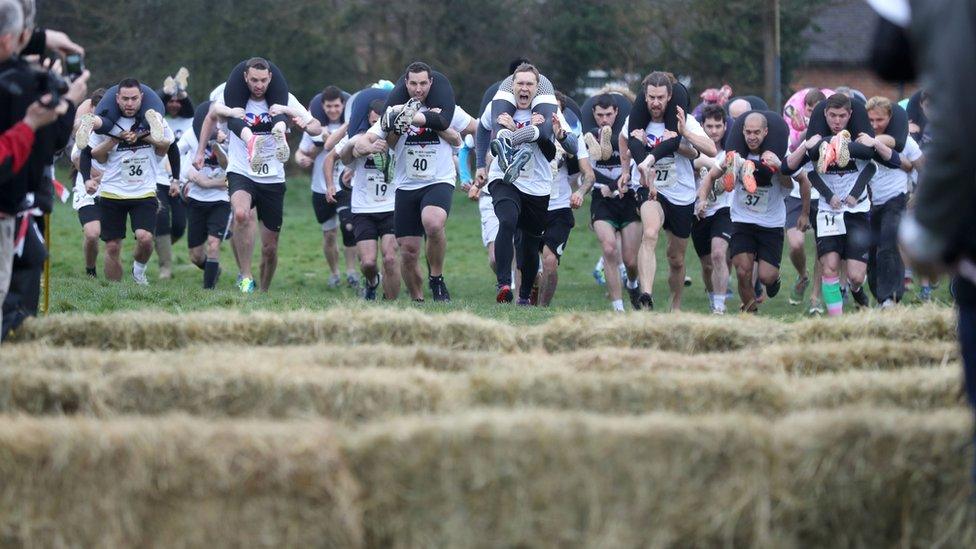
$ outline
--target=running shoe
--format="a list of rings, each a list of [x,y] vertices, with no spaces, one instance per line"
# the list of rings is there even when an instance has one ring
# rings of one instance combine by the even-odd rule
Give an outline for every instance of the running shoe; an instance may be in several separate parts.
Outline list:
[[[773,284],[766,286],[766,294],[770,299],[775,297],[781,289],[781,278],[777,278],[777,279]]]
[[[825,310],[821,302],[817,301],[811,300],[810,305],[808,312],[808,316],[821,316],[825,314]]]
[[[731,192],[733,191],[736,178],[736,170],[738,162],[738,156],[736,152],[732,151],[728,151],[726,154],[726,161],[725,172],[721,180],[723,192]]]
[[[256,285],[253,279],[245,277],[240,282],[238,285],[239,290],[243,293],[254,293]]]
[[[590,157],[593,162],[604,160],[602,157],[602,149],[599,142],[595,136],[590,133],[585,133],[584,142]]]
[[[789,304],[795,306],[800,304],[803,300],[805,292],[809,285],[809,277],[798,277],[797,280],[793,287],[789,300]]]
[[[272,135],[275,145],[275,159],[283,163],[287,162],[290,156],[290,149],[285,134],[284,129],[278,126],[272,129]]]
[[[406,134],[413,123],[412,121],[415,115],[423,105],[421,101],[415,98],[411,98],[404,106],[402,110],[398,114],[393,123],[394,132],[400,135]]]
[[[508,303],[512,302],[513,298],[513,294],[510,285],[497,285],[496,302],[499,303]]]
[[[613,154],[612,141],[611,142],[612,132],[612,127],[608,126],[605,126],[600,129],[600,138],[599,142],[601,153],[601,160],[606,160],[611,158]]]
[[[165,95],[174,96],[178,93],[176,82],[173,77],[167,76],[164,80],[162,90]]]
[[[133,269],[132,274],[133,279],[137,285],[144,286],[148,286],[149,282],[148,278],[145,273],[145,272],[141,275],[137,275]]]
[[[869,299],[865,291],[863,286],[857,289],[850,292],[852,298],[854,302],[858,308],[866,308],[870,306]]]
[[[847,166],[851,159],[850,154],[849,147],[851,140],[851,135],[847,130],[843,130],[831,138],[831,143],[836,153],[836,158],[835,162],[838,167],[843,168]]]
[[[174,78],[175,85],[176,83],[177,92],[181,95],[185,92],[188,86],[188,81],[189,71],[184,67],[180,67]]]
[[[510,138],[506,135],[491,141],[490,145],[490,149],[501,170],[506,171],[512,158],[512,144]]]
[[[81,116],[78,129],[75,136],[76,145],[80,151],[88,146],[90,134],[93,131],[95,119],[95,115],[91,113],[87,113]]]
[[[887,299],[879,305],[879,309],[884,310],[890,310],[895,308],[896,306],[896,302],[891,299]]]
[[[505,171],[503,178],[504,183],[512,184],[517,180],[522,169],[532,158],[532,154],[528,149],[522,148],[517,151]]]
[[[819,157],[817,167],[817,172],[821,174],[825,173],[830,166],[834,164],[837,158],[837,153],[832,141],[823,140],[819,146]]]
[[[378,273],[374,283],[368,283],[364,285],[363,294],[363,298],[368,301],[376,301],[377,289],[381,281],[381,277]]]
[[[684,287],[691,287],[693,283],[693,279],[689,276],[685,276],[683,283]]]
[[[626,289],[629,295],[630,300],[632,307],[636,310],[640,310],[640,298],[641,294],[639,286],[635,288],[631,288],[627,287]]]
[[[919,292],[919,297],[920,301],[925,302],[930,302],[932,299],[932,287],[928,285],[923,285]]]
[[[653,299],[651,294],[647,293],[641,293],[638,299],[638,307],[640,310],[651,311],[654,309],[654,304]]]
[[[265,135],[260,135],[252,134],[246,145],[250,170],[258,174],[264,164],[261,152],[265,143]]]
[[[604,271],[602,268],[596,268],[592,271],[592,275],[598,285],[602,286],[606,286],[606,279]]]
[[[431,290],[433,299],[434,301],[445,302],[450,302],[451,300],[450,294],[445,284],[443,276],[436,277],[429,277],[429,286]]]
[[[532,306],[532,304],[529,298],[521,298],[521,297],[517,299],[516,304],[518,306]]]
[[[382,116],[380,121],[381,125],[381,130],[386,133],[391,133],[394,129],[394,122],[404,108],[401,104],[396,106],[392,106],[386,109]]]
[[[757,182],[754,173],[756,168],[755,163],[751,160],[746,160],[742,166],[741,175],[743,186],[747,193],[755,193],[757,190]]]
[[[340,285],[341,279],[340,274],[331,274],[327,282],[327,286],[331,289],[336,289]]]
[[[150,139],[157,142],[162,140],[165,135],[165,129],[162,115],[158,112],[152,109],[150,109],[145,112],[145,118],[150,130]]]
[[[754,286],[755,302],[758,303],[762,303],[766,297],[765,292],[765,288],[761,282],[761,281],[757,279]]]
[[[347,273],[346,280],[348,286],[354,289],[359,287],[360,283],[359,276],[354,273]]]

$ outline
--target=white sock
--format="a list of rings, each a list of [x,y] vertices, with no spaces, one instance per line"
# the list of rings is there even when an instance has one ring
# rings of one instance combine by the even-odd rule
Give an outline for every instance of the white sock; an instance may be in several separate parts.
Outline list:
[[[626,285],[628,289],[636,289],[639,285],[637,280],[627,280],[627,284]]]
[[[712,302],[714,310],[719,310],[723,311],[726,309],[725,305],[726,297],[725,293],[716,293],[712,295]]]
[[[595,266],[594,270],[602,270],[604,267],[604,260],[603,256],[601,256]]]
[[[626,309],[624,309],[623,301],[622,299],[619,299],[612,301],[612,306],[614,311],[618,312],[622,312]]]
[[[133,272],[135,276],[140,277],[144,275],[147,267],[147,263],[141,263],[137,261],[133,261]]]

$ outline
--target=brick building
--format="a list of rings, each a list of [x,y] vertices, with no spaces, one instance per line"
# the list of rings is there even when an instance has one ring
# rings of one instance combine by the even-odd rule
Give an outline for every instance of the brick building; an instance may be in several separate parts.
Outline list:
[[[867,97],[882,95],[897,100],[914,92],[918,87],[913,83],[900,86],[887,83],[878,79],[867,65],[875,27],[879,17],[864,0],[838,0],[822,10],[813,20],[812,24],[803,34],[803,39],[809,43],[804,63],[794,71],[790,88],[794,91],[813,86],[832,88],[844,85],[860,90]]]

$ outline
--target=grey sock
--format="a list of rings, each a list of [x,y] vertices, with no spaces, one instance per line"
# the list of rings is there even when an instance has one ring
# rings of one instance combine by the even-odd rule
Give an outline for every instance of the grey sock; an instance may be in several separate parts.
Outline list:
[[[533,125],[530,125],[519,129],[512,133],[512,145],[517,146],[526,143],[538,140],[540,133],[539,128]]]

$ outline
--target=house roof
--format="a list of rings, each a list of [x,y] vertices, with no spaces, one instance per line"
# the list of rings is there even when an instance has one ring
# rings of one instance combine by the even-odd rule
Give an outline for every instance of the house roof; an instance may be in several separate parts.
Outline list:
[[[868,60],[876,24],[879,17],[864,0],[836,0],[825,7],[813,18],[809,27],[801,35],[809,44],[804,60],[809,64],[865,64]]]

